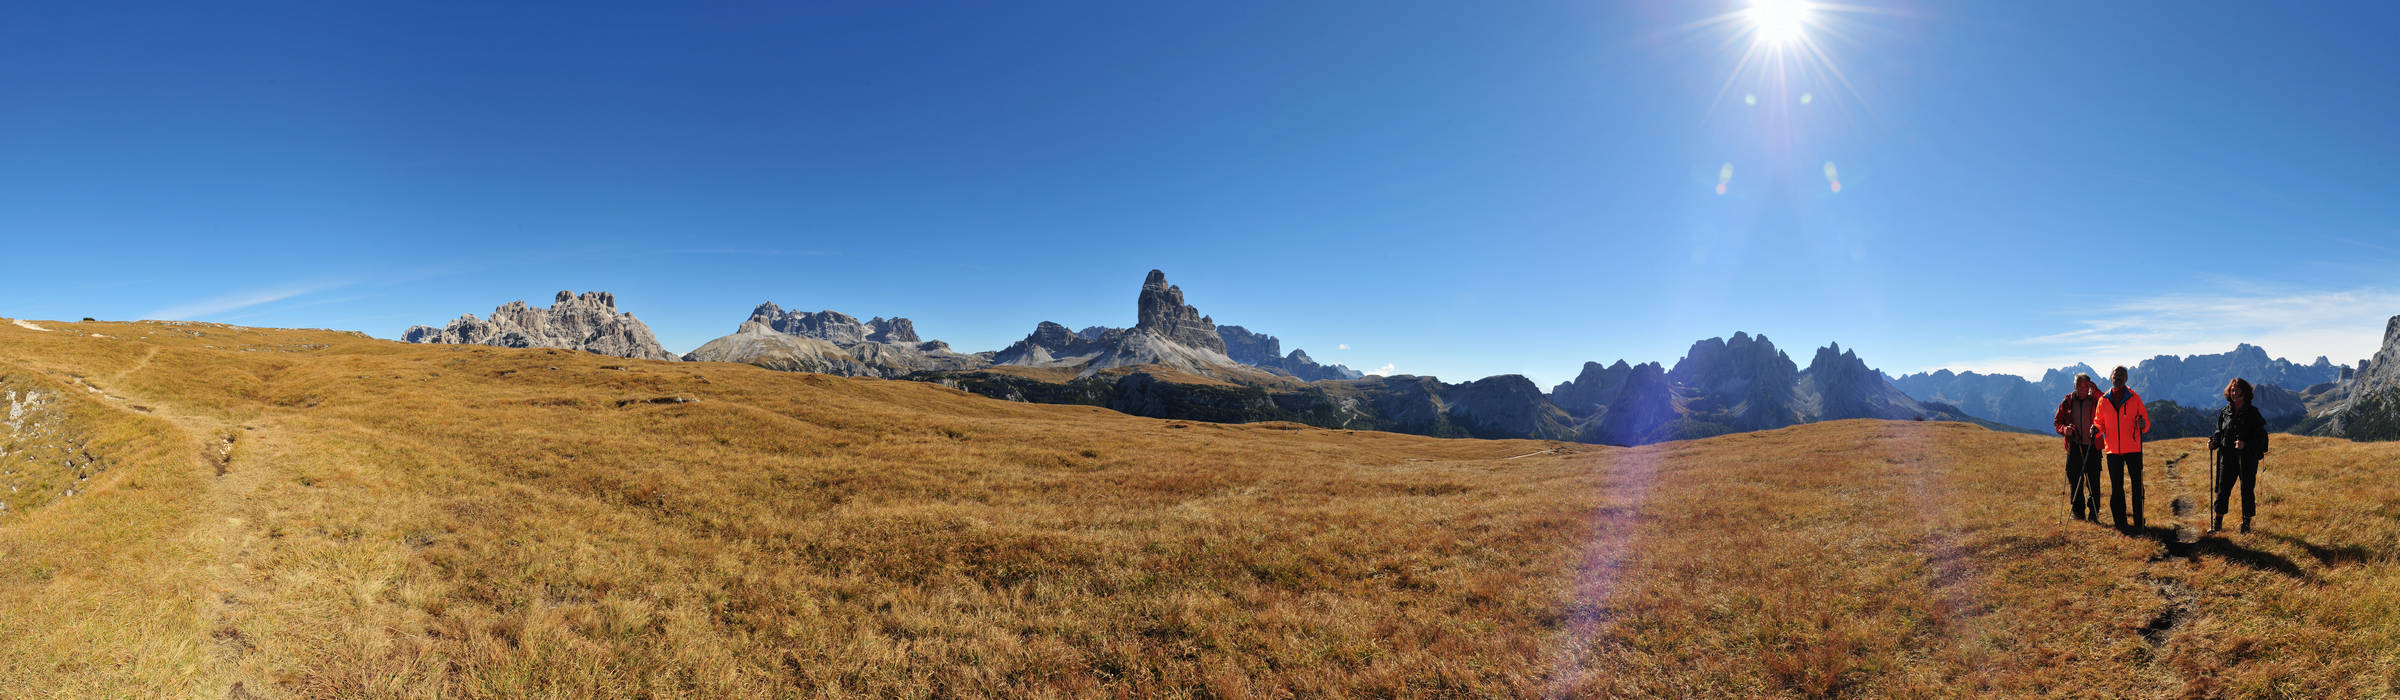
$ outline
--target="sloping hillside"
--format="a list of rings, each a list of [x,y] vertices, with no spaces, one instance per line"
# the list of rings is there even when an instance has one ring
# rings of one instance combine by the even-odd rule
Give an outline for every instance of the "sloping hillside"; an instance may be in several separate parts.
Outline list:
[[[2139,538],[2064,520],[2054,440],[1946,423],[1844,421],[1629,449],[1528,441],[1451,440],[1273,424],[1227,425],[1134,418],[1094,407],[1012,404],[920,382],[846,379],[726,364],[637,361],[568,351],[407,345],[336,332],[42,321],[43,331],[0,324],[0,396],[40,393],[34,432],[11,426],[8,509],[0,517],[0,696],[344,697],[1117,696],[1928,695],[2077,693],[2145,697],[2221,694],[2378,695],[2400,688],[2400,446],[2282,438],[2265,471],[2263,532],[2177,545],[2174,500],[2205,488],[2193,439],[2154,447],[2149,533]]]

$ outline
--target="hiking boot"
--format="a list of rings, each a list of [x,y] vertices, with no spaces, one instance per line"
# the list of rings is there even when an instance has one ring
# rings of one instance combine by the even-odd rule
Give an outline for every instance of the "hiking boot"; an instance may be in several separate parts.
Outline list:
[[[2136,516],[2133,521],[2135,529],[2146,529],[2146,520],[2142,517]]]
[[[2246,534],[2251,532],[2251,520],[2248,518],[2244,518],[2240,526],[2240,532]]]
[[[2221,532],[2223,528],[2223,520],[2224,518],[2222,514],[2219,514],[2214,517],[2212,526],[2209,531],[2211,533]]]

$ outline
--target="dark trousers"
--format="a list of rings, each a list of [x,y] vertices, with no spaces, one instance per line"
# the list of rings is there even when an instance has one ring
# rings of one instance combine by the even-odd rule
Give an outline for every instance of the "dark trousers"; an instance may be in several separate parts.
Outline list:
[[[2071,446],[2068,451],[2065,466],[2071,512],[2076,519],[2097,518],[2100,506],[2099,501],[2101,490],[2099,479],[2102,463],[2102,455],[2099,449],[2088,446]]]
[[[2242,513],[2244,520],[2249,520],[2256,514],[2254,492],[2258,461],[2256,456],[2237,453],[2221,453],[2218,467],[2214,511],[2219,516],[2226,514],[2229,508],[2231,492],[2238,480],[2242,498]]]
[[[2106,461],[2112,488],[2110,503],[2112,516],[2117,526],[2122,527],[2127,523],[2127,475],[2131,480],[2131,513],[2136,521],[2144,521],[2144,499],[2142,477],[2142,453],[2107,454]]]

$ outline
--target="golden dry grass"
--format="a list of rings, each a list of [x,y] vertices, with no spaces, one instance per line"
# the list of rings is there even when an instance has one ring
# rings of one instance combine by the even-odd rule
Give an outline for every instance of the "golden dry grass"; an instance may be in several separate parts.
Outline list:
[[[2011,695],[2376,697],[2400,692],[2400,448],[2300,438],[2283,440],[2265,468],[2263,530],[2170,552],[2167,533],[2135,538],[2065,520],[2054,441],[1951,424],[1843,422],[1633,449],[1140,419],[1088,407],[1011,405],[927,384],[777,373],[737,365],[642,362],[565,352],[401,345],[342,333],[192,325],[41,322],[48,334],[0,324],[0,383],[55,392],[61,414],[109,465],[85,492],[0,515],[0,697],[1055,697],[1908,696]],[[2151,524],[2173,525],[2172,496],[2206,488],[2197,456],[2172,473],[2162,464],[2197,441],[2153,447]]]

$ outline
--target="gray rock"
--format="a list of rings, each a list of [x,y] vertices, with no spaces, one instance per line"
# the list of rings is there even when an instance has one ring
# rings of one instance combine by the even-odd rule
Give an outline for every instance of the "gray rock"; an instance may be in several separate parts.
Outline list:
[[[999,365],[1046,367],[1051,366],[1080,366],[1089,363],[1112,349],[1133,331],[1126,329],[1103,329],[1097,326],[1089,328],[1083,333],[1073,332],[1058,323],[1043,321],[1028,336],[993,354],[991,363]],[[1101,333],[1086,335],[1095,329],[1100,329]]]
[[[1221,356],[1226,355],[1226,347],[1211,318],[1202,315],[1192,306],[1186,304],[1180,288],[1168,283],[1162,271],[1154,269],[1149,272],[1137,300],[1137,332],[1147,332],[1167,342]]]
[[[811,372],[837,375],[894,378],[922,371],[974,369],[989,365],[989,357],[954,353],[945,342],[921,340],[909,319],[877,317],[863,323],[853,316],[829,310],[812,313],[786,312],[772,302],[760,304],[733,334],[715,339],[684,356],[686,360],[746,363],[777,370]]]
[[[1031,335],[992,355],[994,364],[1023,366],[1076,368],[1080,376],[1088,376],[1108,368],[1155,365],[1205,373],[1211,368],[1241,365],[1226,355],[1226,345],[1212,320],[1184,302],[1182,290],[1167,283],[1162,271],[1151,270],[1137,298],[1137,324],[1129,329],[1110,329],[1094,325],[1076,333],[1059,324],[1043,321]]]
[[[1287,355],[1281,354],[1280,341],[1275,336],[1254,332],[1240,326],[1225,325],[1217,327],[1217,332],[1226,345],[1228,356],[1236,362],[1288,375],[1307,381],[1355,379],[1365,376],[1362,372],[1340,365],[1320,365],[1302,350],[1294,349]]]
[[[2380,350],[2370,358],[2363,359],[2347,379],[2339,380],[2316,405],[2323,407],[2299,428],[2297,432],[2362,440],[2400,440],[2400,315],[2388,319]]]
[[[403,333],[402,340],[413,343],[476,344],[502,347],[571,349],[633,359],[674,360],[679,358],[662,348],[649,328],[631,313],[617,311],[612,293],[589,292],[579,295],[560,290],[550,308],[535,308],[520,299],[496,308],[488,321],[467,313],[442,328],[415,326]]]
[[[756,307],[748,320],[764,324],[775,331],[790,335],[828,340],[844,347],[864,342],[906,344],[914,345],[923,342],[918,336],[911,321],[905,318],[884,319],[878,316],[864,323],[849,315],[829,310],[812,313],[794,311],[786,312],[771,301]]]

